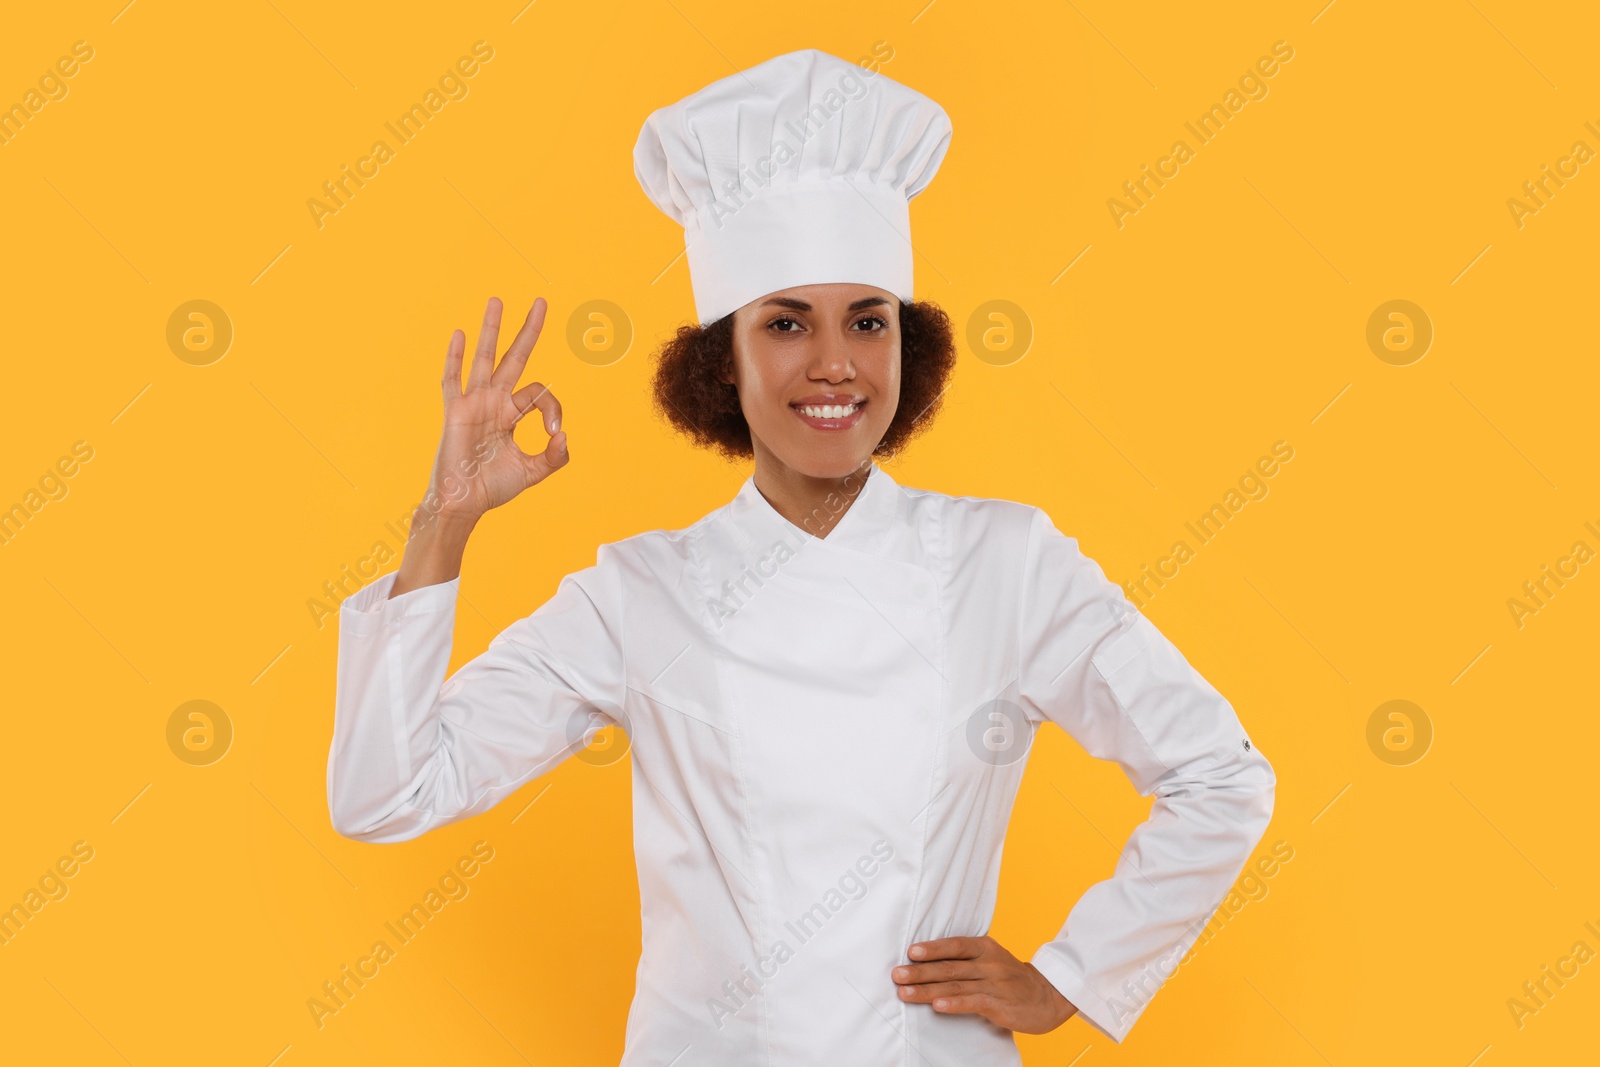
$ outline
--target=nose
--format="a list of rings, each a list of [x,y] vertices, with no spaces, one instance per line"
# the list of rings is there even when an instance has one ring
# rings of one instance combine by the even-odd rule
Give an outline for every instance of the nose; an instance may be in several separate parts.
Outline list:
[[[808,373],[810,377],[823,379],[835,383],[853,378],[855,373],[846,339],[829,332],[821,332],[816,340]]]

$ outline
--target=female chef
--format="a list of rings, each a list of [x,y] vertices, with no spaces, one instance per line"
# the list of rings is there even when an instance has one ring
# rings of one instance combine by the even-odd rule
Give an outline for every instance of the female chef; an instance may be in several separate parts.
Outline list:
[[[327,790],[334,828],[355,840],[395,843],[482,812],[587,747],[599,727],[615,723],[629,739],[643,940],[622,1064],[1019,1065],[1013,1031],[1045,1033],[1075,1014],[1120,1043],[1229,890],[1271,818],[1275,775],[1227,702],[1039,508],[1012,502],[901,487],[873,458],[896,454],[936,405],[955,356],[947,318],[913,297],[908,203],[935,175],[952,137],[946,112],[923,94],[817,50],[783,54],[650,114],[635,149],[636,174],[650,199],[683,227],[698,320],[665,346],[654,387],[662,412],[695,442],[755,463],[734,499],[683,530],[654,530],[598,547],[596,564],[565,576],[551,599],[495,637],[487,650],[446,679],[464,546],[480,518],[570,462],[560,402],[538,382],[516,388],[546,316],[539,298],[497,366],[501,303],[491,298],[463,387],[464,333],[453,333],[444,366],[444,428],[427,500],[418,511],[401,567],[344,601]],[[1153,805],[1109,875],[1076,901],[1058,935],[1023,961],[989,937],[1006,825],[1036,728],[1050,720],[1096,757],[1115,761]],[[519,419],[537,409],[550,440],[539,454],[524,454],[512,436]]]

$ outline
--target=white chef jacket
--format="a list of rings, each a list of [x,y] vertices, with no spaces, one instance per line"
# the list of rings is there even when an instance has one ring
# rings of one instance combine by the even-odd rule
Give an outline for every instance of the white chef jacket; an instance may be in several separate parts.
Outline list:
[[[1040,508],[1003,500],[953,496],[901,486],[874,463],[857,498],[824,539],[789,522],[746,480],[733,500],[681,531],[654,530],[599,547],[596,564],[563,577],[554,596],[446,680],[459,578],[390,597],[391,573],[346,599],[341,610],[335,721],[326,783],[333,826],[347,838],[398,842],[486,810],[585,747],[603,724],[618,723],[629,740],[643,939],[621,1065],[961,1065],[1020,1065],[1013,1034],[974,1014],[945,1014],[899,999],[890,972],[913,942],[988,932],[994,910],[1003,839],[1035,729],[1051,719],[1096,758],[1116,760],[1140,794],[1157,798],[1107,879],[1090,887],[1031,961],[1095,1028],[1120,1043],[1238,876],[1272,815],[1275,774],[1226,701]]]

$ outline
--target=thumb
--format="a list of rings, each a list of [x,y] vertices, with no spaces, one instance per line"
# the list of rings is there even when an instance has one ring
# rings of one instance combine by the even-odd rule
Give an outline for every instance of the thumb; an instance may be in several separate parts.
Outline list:
[[[567,448],[567,432],[563,430],[553,435],[543,452],[531,455],[523,453],[523,466],[529,487],[538,483],[568,463],[570,458]]]

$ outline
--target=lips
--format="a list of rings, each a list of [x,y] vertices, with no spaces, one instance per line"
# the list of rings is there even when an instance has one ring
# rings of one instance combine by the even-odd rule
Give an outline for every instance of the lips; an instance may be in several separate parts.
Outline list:
[[[850,396],[830,396],[818,395],[793,402],[790,406],[799,419],[815,429],[831,431],[850,429],[860,421],[866,403],[866,399]]]

